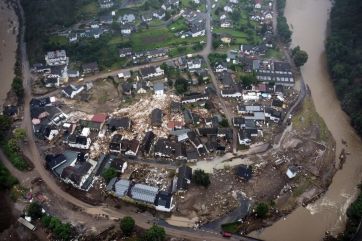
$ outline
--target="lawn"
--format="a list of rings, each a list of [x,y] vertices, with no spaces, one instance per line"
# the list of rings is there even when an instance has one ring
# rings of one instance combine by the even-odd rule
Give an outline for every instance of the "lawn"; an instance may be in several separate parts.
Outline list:
[[[184,31],[188,30],[188,28],[187,24],[184,19],[185,18],[180,18],[170,24],[168,27],[170,30],[171,31],[175,33],[177,32]]]
[[[158,29],[153,29],[145,30],[132,34],[130,39],[133,50],[136,51],[146,50],[164,47],[176,47],[182,45],[182,46],[197,43],[204,40],[205,42],[205,37],[189,38],[182,39],[176,36],[171,32],[168,29],[162,28]]]
[[[78,14],[83,17],[87,18],[91,18],[96,16],[99,10],[98,3],[97,1],[92,1],[85,5],[80,9]]]
[[[268,51],[266,53],[266,58],[271,58],[281,60],[283,58],[283,54],[280,51],[280,50],[272,48],[273,49],[268,49]]]
[[[199,10],[202,12],[206,12],[206,4],[204,0],[200,0],[201,3],[200,4],[196,4],[192,1],[194,0],[181,0],[181,4],[182,8],[188,8]]]

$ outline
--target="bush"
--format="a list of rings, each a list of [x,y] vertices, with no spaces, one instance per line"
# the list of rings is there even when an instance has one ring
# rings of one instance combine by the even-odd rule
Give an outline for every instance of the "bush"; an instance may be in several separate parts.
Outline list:
[[[292,54],[293,60],[296,66],[296,67],[300,67],[304,65],[307,61],[308,59],[308,55],[305,51],[301,50],[299,46],[297,46],[292,50]]]
[[[36,220],[42,217],[42,207],[39,203],[35,202],[31,203],[28,207],[28,210],[27,211],[28,215],[33,219],[31,220]]]
[[[59,218],[52,216],[48,215],[44,215],[41,220],[42,224],[47,228],[53,232],[53,234],[57,240],[61,240],[66,241],[71,240],[71,238],[72,226],[68,223],[62,223]]]
[[[204,172],[203,170],[198,169],[197,171],[196,169],[193,175],[192,180],[195,184],[200,185],[206,187],[208,187],[210,185],[210,181],[209,174]]]
[[[164,229],[164,228],[161,227],[156,225],[154,225],[149,229],[147,230],[144,236],[144,241],[162,241],[166,240],[166,233]]]
[[[135,226],[135,222],[133,218],[128,216],[127,216],[122,219],[121,219],[120,223],[120,227],[123,233],[127,236],[129,236],[133,231]]]
[[[177,94],[181,94],[185,93],[188,89],[189,84],[188,83],[186,79],[182,78],[178,78],[177,80],[176,78],[175,86],[174,84],[175,88]]]
[[[261,202],[262,203],[258,203],[256,207],[256,212],[257,216],[261,218],[265,218],[267,215],[269,211],[269,207],[268,204]]]
[[[103,170],[102,176],[106,181],[107,183],[113,178],[117,176],[117,170],[111,167],[112,168],[109,168],[104,171]]]
[[[10,174],[10,173],[2,163],[0,163],[0,190],[10,189],[13,186],[18,183],[18,180]]]

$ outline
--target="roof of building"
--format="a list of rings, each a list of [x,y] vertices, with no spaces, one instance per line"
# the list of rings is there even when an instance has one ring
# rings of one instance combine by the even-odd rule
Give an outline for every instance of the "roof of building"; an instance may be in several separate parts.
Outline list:
[[[156,196],[158,192],[158,188],[156,187],[151,186],[143,184],[136,184],[132,187],[131,192],[131,196],[133,199],[150,203],[154,204],[153,203],[155,202]]]
[[[106,120],[108,115],[105,113],[100,113],[93,115],[93,116],[91,120],[93,122],[100,123],[104,123]]]
[[[120,197],[127,196],[128,191],[130,186],[130,181],[128,180],[122,179],[118,181],[115,184],[115,192],[117,197]]]
[[[163,114],[161,109],[156,108],[152,110],[151,115],[151,124],[154,125],[158,125],[162,123],[162,118]]]
[[[192,176],[192,168],[186,165],[182,165],[184,166],[179,167],[177,171],[178,173],[177,185],[177,189],[183,189],[183,190],[187,189],[187,187],[190,180],[191,182]]]
[[[251,166],[241,165],[237,167],[236,170],[235,174],[240,177],[244,179],[245,181],[249,181],[251,179],[252,175],[252,168]]]
[[[172,194],[168,192],[162,191],[160,191],[157,195],[155,202],[155,205],[158,206],[162,206],[166,208],[170,208],[171,206]]]

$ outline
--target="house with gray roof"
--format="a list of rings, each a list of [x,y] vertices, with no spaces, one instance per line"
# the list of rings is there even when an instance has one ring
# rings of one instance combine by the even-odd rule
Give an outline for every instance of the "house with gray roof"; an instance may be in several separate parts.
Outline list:
[[[115,193],[117,197],[123,197],[128,195],[129,188],[130,186],[130,181],[128,180],[122,179],[120,180],[114,184],[115,189]]]
[[[155,200],[158,193],[158,188],[156,187],[151,186],[143,184],[135,184],[131,189],[130,193],[130,197],[134,199],[135,200],[144,202],[152,204],[156,203],[155,202]]]

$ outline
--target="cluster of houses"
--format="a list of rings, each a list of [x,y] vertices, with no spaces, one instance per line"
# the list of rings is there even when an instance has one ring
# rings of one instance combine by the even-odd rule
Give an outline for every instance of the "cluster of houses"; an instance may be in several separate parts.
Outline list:
[[[37,74],[42,80],[43,85],[47,88],[56,88],[67,84],[69,79],[75,79],[80,77],[80,72],[77,70],[68,69],[69,59],[67,55],[65,50],[56,50],[48,52],[45,56],[45,63],[38,63],[33,65],[32,72]],[[90,63],[84,63],[81,67],[83,75],[89,74],[93,74],[99,72],[99,68],[96,62]],[[78,93],[84,89],[75,88],[72,84],[66,88],[67,89],[66,93],[69,98],[73,98],[74,93]]]
[[[131,48],[125,47],[127,48],[122,48],[118,50],[119,57],[122,58],[127,58],[131,60],[135,64],[143,64],[152,62],[159,61],[168,57],[168,49],[166,48],[160,48],[144,51],[134,52]]]
[[[196,37],[205,36],[206,33],[205,16],[204,14],[194,10],[190,9],[187,9],[182,12],[182,16],[186,22],[188,27],[188,31],[182,31],[176,34],[176,35],[182,37],[180,38],[192,37]]]

